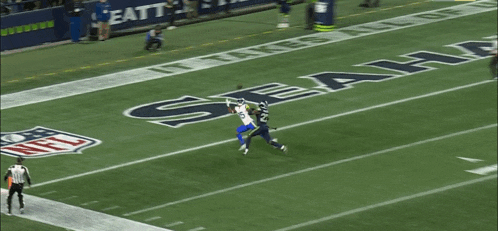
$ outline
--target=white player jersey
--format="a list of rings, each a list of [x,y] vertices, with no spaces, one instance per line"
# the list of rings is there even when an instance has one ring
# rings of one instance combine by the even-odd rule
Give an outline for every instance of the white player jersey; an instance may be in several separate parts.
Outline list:
[[[247,109],[249,108],[249,106],[245,104],[244,104],[240,106],[235,106],[234,110],[235,110],[244,124],[245,125],[251,124],[251,123],[255,124],[254,123],[253,119],[249,116]]]

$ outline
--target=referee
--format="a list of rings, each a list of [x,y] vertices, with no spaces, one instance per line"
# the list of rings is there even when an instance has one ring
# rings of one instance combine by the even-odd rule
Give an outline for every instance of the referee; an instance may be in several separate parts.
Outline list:
[[[24,212],[24,204],[22,192],[24,186],[25,176],[28,183],[30,187],[31,183],[31,179],[27,167],[22,165],[23,157],[17,157],[17,163],[9,167],[5,176],[4,177],[4,181],[8,181],[7,180],[10,175],[12,178],[12,184],[9,190],[9,195],[7,199],[8,209],[8,215],[12,214],[11,210],[12,198],[15,192],[18,193],[20,209],[20,213],[23,214]]]

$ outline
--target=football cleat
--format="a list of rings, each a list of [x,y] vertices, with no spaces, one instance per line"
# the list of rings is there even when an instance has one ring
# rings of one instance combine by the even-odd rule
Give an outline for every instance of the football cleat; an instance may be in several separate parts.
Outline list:
[[[24,208],[20,208],[20,213],[23,214],[24,214]]]
[[[274,138],[270,141],[276,143],[278,142],[278,139],[276,138]],[[271,145],[273,149],[276,149],[279,148],[273,145]]]
[[[246,144],[245,144],[241,145],[241,147],[239,149],[239,151],[243,151],[242,150],[246,149]]]
[[[250,150],[246,148],[243,154],[244,155],[246,155],[248,152]]]
[[[283,153],[287,154],[288,149],[287,146],[283,145],[282,146],[280,149],[281,149]]]

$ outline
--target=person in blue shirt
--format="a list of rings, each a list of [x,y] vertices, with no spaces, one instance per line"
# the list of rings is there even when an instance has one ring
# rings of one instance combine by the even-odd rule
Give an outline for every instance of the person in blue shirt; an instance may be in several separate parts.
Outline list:
[[[151,51],[160,50],[162,43],[163,40],[161,27],[160,25],[156,25],[155,28],[147,32],[146,37],[146,43],[145,50]],[[156,48],[152,50],[151,50],[154,44],[156,44]]]
[[[106,0],[100,0],[100,2],[96,3],[96,9],[95,11],[98,23],[98,40],[103,41],[109,38],[110,30],[110,26],[109,24],[111,7],[110,3]]]
[[[248,152],[252,137],[260,135],[266,142],[272,146],[281,150],[282,152],[287,153],[288,147],[277,142],[277,139],[272,139],[269,133],[269,128],[267,124],[269,118],[268,101],[263,101],[258,104],[259,109],[256,110],[252,109],[249,114],[256,116],[257,120],[257,127],[252,131],[251,131],[246,139],[246,144],[244,152],[245,156]]]

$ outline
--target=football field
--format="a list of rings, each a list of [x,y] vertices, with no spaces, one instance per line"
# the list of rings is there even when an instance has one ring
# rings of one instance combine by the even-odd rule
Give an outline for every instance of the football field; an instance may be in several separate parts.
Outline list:
[[[13,216],[5,216],[6,203],[2,195],[1,230],[100,230],[85,215],[101,216],[111,222],[106,230],[122,230],[117,222],[129,221],[144,227],[182,231],[342,230],[346,231],[375,230],[474,230],[491,231],[497,228],[497,84],[488,67],[493,40],[497,39],[497,2],[493,0],[469,2],[382,0],[380,8],[358,8],[359,2],[339,0],[337,4],[336,31],[318,34],[304,29],[304,3],[293,6],[290,29],[276,29],[276,10],[267,11],[185,26],[165,33],[165,44],[161,51],[150,53],[143,50],[143,34],[113,38],[105,42],[89,42],[45,48],[2,56],[1,94],[1,169],[4,173],[18,155],[27,155],[24,163],[29,169],[34,184],[26,189],[26,214],[19,214],[15,195]],[[246,157],[240,151],[235,129],[242,124],[238,116],[228,114],[225,103],[243,97],[254,108],[261,99],[269,101],[271,136],[289,148],[287,153],[274,149],[259,137],[254,137]],[[80,209],[70,221],[53,214],[63,213],[68,207]],[[30,199],[48,203],[54,202],[52,206],[30,206]]]

